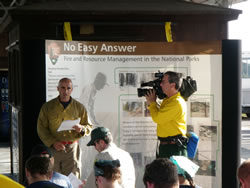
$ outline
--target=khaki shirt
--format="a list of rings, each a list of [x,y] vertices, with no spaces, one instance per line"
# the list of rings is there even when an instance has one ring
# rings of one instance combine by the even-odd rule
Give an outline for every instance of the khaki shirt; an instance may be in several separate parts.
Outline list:
[[[82,136],[89,135],[91,131],[92,125],[88,124],[88,119],[87,112],[84,106],[79,102],[72,98],[71,97],[71,101],[65,109],[64,108],[62,104],[60,102],[58,97],[56,98],[51,100],[44,104],[43,105],[40,111],[37,123],[37,131],[39,136],[43,143],[49,147],[52,145],[57,141],[75,141],[82,137]],[[78,133],[74,130],[70,130],[57,132],[57,130],[60,126],[63,121],[66,120],[75,120],[77,119],[80,118],[80,124],[84,126],[86,131],[85,133]]]

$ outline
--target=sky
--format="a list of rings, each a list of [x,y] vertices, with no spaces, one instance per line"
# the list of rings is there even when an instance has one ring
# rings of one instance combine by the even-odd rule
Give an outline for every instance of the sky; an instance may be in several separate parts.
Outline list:
[[[242,10],[242,14],[240,14],[237,20],[229,22],[229,39],[238,39],[242,40],[242,52],[250,52],[250,0],[248,0],[248,1],[235,4],[233,4],[230,8],[241,10]]]

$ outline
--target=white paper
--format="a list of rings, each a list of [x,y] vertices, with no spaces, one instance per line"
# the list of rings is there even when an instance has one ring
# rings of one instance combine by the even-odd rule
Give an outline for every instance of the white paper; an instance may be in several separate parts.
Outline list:
[[[69,179],[73,187],[74,188],[79,188],[79,186],[83,184],[81,180],[76,177],[73,173],[70,173],[68,176]]]
[[[60,126],[57,130],[57,132],[62,131],[69,130],[73,130],[72,126],[73,127],[75,125],[80,123],[80,118],[79,118],[75,120],[64,120],[61,124]]]
[[[199,166],[194,163],[186,157],[182,156],[172,156],[172,158],[176,161],[178,166],[184,170],[192,177],[194,177],[196,172],[198,171],[199,167]]]

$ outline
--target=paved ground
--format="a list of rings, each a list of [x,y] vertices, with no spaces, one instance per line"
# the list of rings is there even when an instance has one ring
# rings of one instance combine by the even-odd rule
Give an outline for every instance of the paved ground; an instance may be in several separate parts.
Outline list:
[[[10,148],[8,143],[1,143],[0,141],[0,174],[6,174],[4,175],[10,176],[11,171],[10,160]]]
[[[241,157],[242,159],[246,159],[250,158],[250,120],[249,118],[247,119],[243,119],[242,121],[241,138]]]

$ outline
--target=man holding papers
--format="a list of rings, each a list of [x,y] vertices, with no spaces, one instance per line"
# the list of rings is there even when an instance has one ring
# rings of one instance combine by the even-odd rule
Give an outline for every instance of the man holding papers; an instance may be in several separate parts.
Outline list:
[[[78,144],[78,140],[82,137],[90,134],[92,127],[89,123],[86,109],[83,105],[71,97],[73,86],[72,81],[68,78],[62,78],[59,82],[57,87],[59,94],[59,96],[45,103],[42,107],[39,114],[37,125],[37,131],[40,138],[45,145],[51,148],[53,155],[55,159],[55,163],[54,170],[68,176],[72,172],[80,179],[80,165],[79,161],[80,153],[80,149]]]

